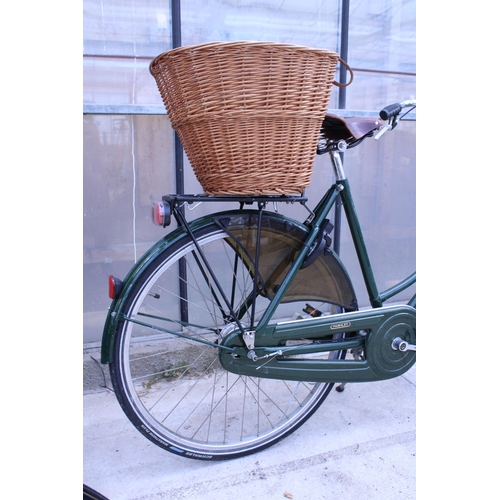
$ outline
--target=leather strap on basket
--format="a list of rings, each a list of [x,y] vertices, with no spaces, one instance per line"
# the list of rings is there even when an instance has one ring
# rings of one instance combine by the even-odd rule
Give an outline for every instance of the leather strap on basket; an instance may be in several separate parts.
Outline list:
[[[333,85],[337,86],[338,87],[346,87],[352,83],[353,79],[353,72],[349,65],[346,62],[339,58],[339,62],[343,64],[346,67],[350,74],[350,78],[349,82],[344,84],[339,82],[333,81]]]

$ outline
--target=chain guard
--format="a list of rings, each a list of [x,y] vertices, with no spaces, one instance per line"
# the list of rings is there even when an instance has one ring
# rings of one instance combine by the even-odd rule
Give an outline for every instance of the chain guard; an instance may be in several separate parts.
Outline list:
[[[414,364],[416,357],[416,351],[410,351],[402,352],[393,348],[392,343],[395,338],[399,337],[411,344],[416,344],[416,326],[415,315],[403,311],[387,319],[376,331],[369,334],[365,346],[365,354],[370,363],[372,370],[383,379],[396,377],[404,373]]]
[[[273,329],[260,336],[256,335],[253,359],[249,359],[240,333],[235,331],[224,338],[222,344],[234,349],[233,353],[221,350],[219,356],[222,366],[232,373],[256,377],[309,382],[363,382],[378,381],[396,377],[406,372],[416,361],[416,351],[401,351],[393,348],[393,342],[397,337],[412,345],[416,345],[416,310],[409,306],[389,306],[380,308],[275,324]],[[287,357],[286,342],[293,341],[300,343],[301,339],[322,339],[336,332],[367,332],[360,346],[364,351],[364,356],[360,359],[326,359],[316,360],[312,358],[295,359],[292,349]],[[350,338],[346,338],[344,345],[332,341],[328,345],[321,343],[323,351],[345,350]],[[319,352],[313,342],[310,353]],[[308,347],[304,346],[302,352],[307,352]]]

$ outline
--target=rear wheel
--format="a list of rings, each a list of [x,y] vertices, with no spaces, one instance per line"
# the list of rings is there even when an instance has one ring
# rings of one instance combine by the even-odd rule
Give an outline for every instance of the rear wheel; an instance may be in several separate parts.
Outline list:
[[[219,364],[217,343],[241,325],[248,327],[252,310],[247,306],[254,284],[251,267],[226,232],[214,224],[196,232],[196,238],[202,253],[214,271],[216,279],[226,295],[224,299],[190,238],[186,237],[168,247],[144,270],[129,293],[123,312],[125,318],[118,323],[110,372],[117,398],[126,414],[139,431],[154,443],[171,452],[192,458],[217,460],[233,458],[256,452],[277,442],[297,429],[318,409],[334,384],[296,382],[240,376],[226,371]],[[272,320],[295,318],[300,321],[306,303],[318,310],[331,306],[311,299],[280,305]],[[256,320],[270,301],[264,293],[257,297],[255,314]]]

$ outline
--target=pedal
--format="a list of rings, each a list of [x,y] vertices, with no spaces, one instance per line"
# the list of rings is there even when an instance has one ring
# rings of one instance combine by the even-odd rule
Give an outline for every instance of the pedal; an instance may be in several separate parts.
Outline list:
[[[409,343],[399,337],[398,337],[393,340],[392,344],[392,348],[397,351],[405,352],[408,351],[416,351],[416,345],[412,344]]]
[[[317,309],[306,303],[306,305],[303,309],[303,313],[304,312],[315,318],[323,315],[323,312]]]
[[[364,359],[363,352],[363,348],[361,347],[357,347],[359,348],[351,349],[350,351],[353,357],[353,359],[357,361],[362,360]]]

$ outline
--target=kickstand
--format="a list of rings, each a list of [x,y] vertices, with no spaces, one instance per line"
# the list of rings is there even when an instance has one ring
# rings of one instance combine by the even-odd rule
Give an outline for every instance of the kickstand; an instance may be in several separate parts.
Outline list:
[[[362,357],[361,355],[362,349],[360,348],[355,348],[350,351],[353,356],[355,360],[359,360],[363,358]],[[335,388],[337,392],[343,392],[345,388],[346,384],[347,383],[341,383]]]

